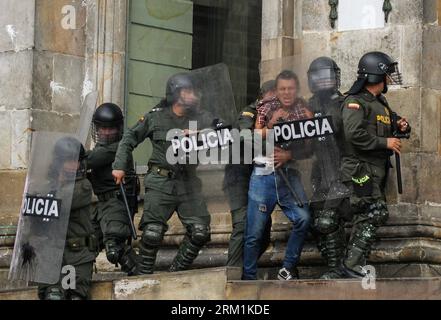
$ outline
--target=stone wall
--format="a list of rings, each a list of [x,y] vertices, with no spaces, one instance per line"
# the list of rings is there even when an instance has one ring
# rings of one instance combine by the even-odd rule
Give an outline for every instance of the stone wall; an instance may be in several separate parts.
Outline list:
[[[6,0],[2,2],[2,9],[0,13],[0,129],[0,169],[17,169],[26,167],[27,163],[29,134],[27,128],[29,128],[30,110],[32,106],[32,80],[34,32],[35,0],[16,1]]]

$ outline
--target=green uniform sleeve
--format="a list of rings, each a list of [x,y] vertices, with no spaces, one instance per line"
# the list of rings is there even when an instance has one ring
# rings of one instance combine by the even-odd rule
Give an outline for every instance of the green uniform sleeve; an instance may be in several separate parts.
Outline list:
[[[366,127],[367,121],[365,118],[366,109],[359,101],[353,100],[349,100],[344,103],[342,113],[345,136],[348,141],[357,149],[363,151],[369,151],[387,148],[387,139],[383,137],[379,137],[368,132]],[[355,106],[358,105],[358,108]]]
[[[92,187],[90,183],[87,179],[80,179],[75,182],[75,185],[72,199],[71,210],[77,210],[79,209],[90,205],[92,200]]]
[[[244,108],[240,113],[240,115],[238,121],[239,127],[241,130],[248,129],[253,129],[254,127],[257,114],[255,103]]]
[[[130,169],[131,163],[131,155],[134,149],[147,138],[151,135],[152,131],[152,127],[151,122],[152,113],[149,113],[139,120],[137,124],[133,127],[129,129],[125,132],[116,152],[115,160],[113,163],[112,168],[115,170],[121,170],[126,171]]]
[[[100,146],[96,146],[93,150],[87,152],[87,167],[91,169],[97,169],[104,166],[112,164],[114,160],[115,152],[115,148],[112,148]]]

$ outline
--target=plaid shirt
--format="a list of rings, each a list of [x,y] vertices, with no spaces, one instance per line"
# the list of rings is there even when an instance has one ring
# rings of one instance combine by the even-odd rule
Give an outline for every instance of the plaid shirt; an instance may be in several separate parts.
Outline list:
[[[297,98],[293,105],[288,108],[283,108],[280,101],[277,97],[273,97],[272,99],[260,101],[257,106],[258,118],[258,123],[269,128],[271,128],[275,123],[292,121],[305,119],[312,118],[313,116],[312,112],[308,109],[306,101],[302,98]]]

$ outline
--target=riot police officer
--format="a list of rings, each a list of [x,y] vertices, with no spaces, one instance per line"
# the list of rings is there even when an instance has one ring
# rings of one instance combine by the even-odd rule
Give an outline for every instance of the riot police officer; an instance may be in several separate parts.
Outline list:
[[[53,162],[60,169],[50,171],[54,174],[52,182],[62,185],[59,192],[63,192],[63,188],[70,188],[69,181],[75,180],[75,183],[70,211],[68,226],[62,264],[64,266],[73,266],[75,269],[75,288],[71,289],[63,288],[61,278],[66,275],[61,274],[59,281],[55,284],[40,284],[38,287],[38,294],[40,299],[45,300],[62,300],[66,299],[75,300],[81,300],[88,299],[92,279],[93,265],[96,255],[97,244],[91,219],[92,186],[86,177],[86,171],[85,150],[77,139],[70,137],[66,137],[59,140],[56,144],[54,150],[55,156]],[[78,147],[80,147],[80,154],[78,159],[78,157]]]
[[[93,220],[97,234],[100,240],[104,245],[108,261],[113,264],[119,264],[122,270],[130,275],[136,274],[137,261],[137,257],[135,252],[127,242],[131,235],[129,216],[124,203],[122,197],[119,193],[119,187],[115,183],[112,174],[112,166],[118,146],[123,134],[124,118],[120,108],[116,105],[112,103],[105,103],[98,107],[93,116],[92,123],[92,129],[94,142],[96,143],[95,148],[87,153],[87,160],[88,168],[91,169],[90,176],[94,192],[99,201],[93,214]],[[129,203],[132,203],[130,217],[136,212],[137,202],[136,188],[137,189],[136,177],[133,165],[133,160],[129,157],[128,162],[126,185],[127,193],[131,195]]]
[[[383,52],[369,52],[360,59],[358,70],[358,78],[350,90],[342,106],[342,115],[346,140],[344,154],[342,160],[342,172],[343,180],[352,190],[350,200],[354,213],[352,231],[343,265],[344,270],[349,277],[360,277],[366,274],[363,268],[375,240],[377,229],[386,223],[388,216],[385,194],[385,187],[388,171],[391,166],[389,157],[395,152],[400,153],[401,147],[401,140],[392,136],[391,121],[392,110],[383,94],[387,93],[389,84],[401,85],[402,81],[397,62]],[[410,133],[410,126],[404,118],[399,118],[396,126],[401,133]]]
[[[311,63],[308,72],[308,82],[310,90],[313,95],[309,101],[309,105],[315,117],[332,116],[334,135],[314,140],[314,151],[315,159],[312,172],[311,183],[314,192],[311,201],[311,207],[313,218],[313,232],[316,236],[319,250],[326,261],[329,270],[321,277],[325,279],[338,278],[343,277],[340,267],[344,255],[346,243],[342,207],[347,194],[345,186],[340,182],[340,147],[344,140],[340,107],[344,100],[344,96],[339,91],[341,74],[340,69],[334,60],[328,57],[319,57]]]
[[[199,128],[208,128],[214,126],[213,117],[198,106],[201,100],[191,74],[181,73],[173,76],[168,80],[166,87],[166,97],[150,112],[140,119],[134,127],[126,131],[120,143],[113,166],[113,175],[119,184],[126,175],[132,151],[147,138],[151,140],[153,148],[153,152],[148,165],[149,171],[145,178],[145,191],[144,212],[139,228],[143,231],[140,243],[140,274],[153,274],[155,261],[159,247],[168,228],[167,222],[176,211],[187,232],[185,237],[169,270],[174,271],[186,270],[190,267],[200,250],[210,239],[210,216],[201,193],[201,181],[196,175],[196,165],[184,164],[170,164],[167,160],[167,151],[172,143],[167,140],[167,132],[172,129],[180,129],[188,134],[190,121],[197,121]]]

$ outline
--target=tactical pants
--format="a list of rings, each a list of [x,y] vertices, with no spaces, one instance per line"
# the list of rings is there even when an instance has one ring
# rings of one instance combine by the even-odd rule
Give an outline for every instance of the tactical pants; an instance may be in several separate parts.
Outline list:
[[[131,236],[130,224],[124,203],[115,197],[109,199],[106,201],[99,201],[93,213],[92,219],[96,233],[100,242],[100,244],[105,243],[110,239],[117,239],[121,241],[125,241]]]
[[[387,176],[387,166],[381,167],[370,164],[366,164],[367,173],[371,179],[371,185],[364,185],[367,189],[366,193],[362,188],[357,187],[353,182],[344,183],[351,189],[351,196],[350,198],[351,206],[354,212],[354,216],[352,220],[353,225],[351,235],[347,249],[346,257],[344,261],[345,267],[351,271],[353,271],[358,275],[364,275],[363,268],[370,253],[372,246],[375,241],[378,228],[386,223],[388,218],[388,212],[385,195],[385,188]]]
[[[145,195],[143,216],[140,223],[140,230],[144,229],[144,226],[148,224],[161,224],[167,228],[168,226],[167,222],[172,216],[175,211],[185,228],[197,224],[210,225],[211,218],[206,205],[200,194],[173,195],[151,189],[147,189]]]
[[[345,222],[341,215],[339,208],[319,208],[312,203],[313,233],[317,242],[317,246],[323,258],[325,259],[328,269],[326,273],[321,277],[326,279],[333,278],[340,278],[342,275],[339,270],[345,254],[346,243],[346,239],[344,226]]]
[[[197,192],[182,195],[170,194],[148,188],[145,195],[144,211],[140,226],[143,231],[143,236],[140,245],[140,274],[147,274],[153,273],[155,261],[159,246],[168,227],[167,223],[175,211],[178,215],[179,219],[187,230],[185,237],[171,266],[169,271],[176,271],[185,270],[191,265],[201,249],[210,239],[210,224],[211,218],[201,194]]]
[[[121,266],[121,270],[129,275],[133,275],[137,273],[136,269],[137,265],[137,257],[136,253],[131,246],[126,243],[127,239],[131,236],[130,224],[128,215],[124,203],[115,196],[104,201],[100,201],[95,209],[92,219],[96,236],[99,241],[99,251],[105,248],[108,261],[113,264],[118,264]]]
[[[92,278],[93,268],[93,262],[89,262],[78,265],[74,265],[75,271],[75,289],[63,288],[63,283],[68,282],[69,285],[73,285],[67,281],[63,281],[63,278],[68,276],[68,274],[61,274],[58,283],[52,285],[42,284],[38,284],[38,295],[40,300],[45,300],[49,298],[48,295],[53,290],[57,291],[61,293],[61,299],[71,299],[77,297],[84,299],[90,299],[89,295]],[[63,266],[68,264],[63,263]]]

